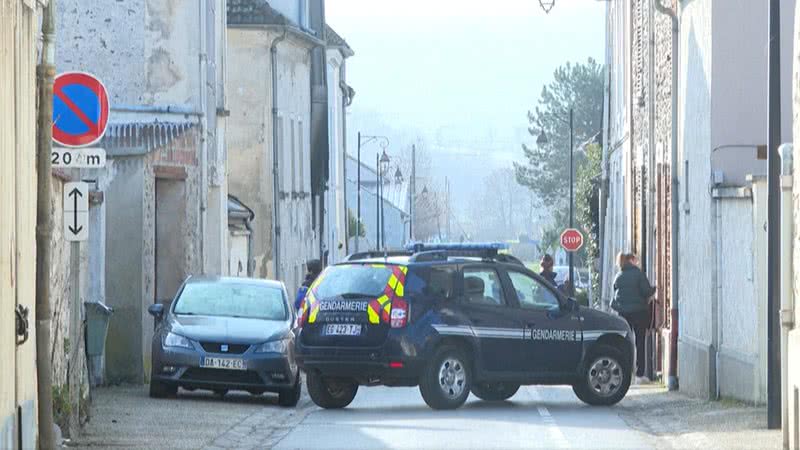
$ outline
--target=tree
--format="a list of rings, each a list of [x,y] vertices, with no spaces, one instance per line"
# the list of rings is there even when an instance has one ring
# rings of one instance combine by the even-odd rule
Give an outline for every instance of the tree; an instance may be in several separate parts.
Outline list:
[[[479,241],[516,240],[521,235],[526,235],[533,238],[537,237],[541,220],[537,201],[534,194],[531,190],[516,181],[514,170],[510,167],[493,170],[484,177],[482,185],[474,191],[474,201],[470,203],[469,210],[471,221],[468,225],[474,238]]]
[[[568,207],[569,177],[569,109],[574,108],[574,143],[576,147],[600,131],[603,105],[603,66],[590,57],[585,64],[578,63],[574,64],[567,63],[555,70],[553,81],[542,89],[541,96],[533,112],[528,111],[529,132],[534,141],[532,145],[522,145],[526,160],[524,164],[514,163],[517,179],[521,185],[529,186],[543,202],[556,209]],[[548,142],[542,145],[536,145],[536,139],[543,130]],[[575,168],[582,164],[583,156],[575,152]]]

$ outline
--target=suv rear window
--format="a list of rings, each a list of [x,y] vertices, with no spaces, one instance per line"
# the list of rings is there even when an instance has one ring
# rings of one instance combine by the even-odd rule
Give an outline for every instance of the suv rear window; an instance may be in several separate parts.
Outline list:
[[[450,298],[454,296],[455,276],[456,270],[452,267],[444,266],[446,267],[416,267],[412,266],[406,281],[407,285],[407,291],[413,293],[442,298]]]
[[[372,264],[345,264],[329,267],[321,276],[321,280],[314,290],[315,295],[319,298],[352,297],[379,297],[383,294],[389,280],[393,273],[392,266]]]

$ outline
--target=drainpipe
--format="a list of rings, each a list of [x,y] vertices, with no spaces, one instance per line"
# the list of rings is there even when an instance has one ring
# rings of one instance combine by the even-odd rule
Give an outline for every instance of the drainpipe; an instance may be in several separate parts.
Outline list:
[[[50,156],[52,141],[53,86],[55,73],[55,0],[50,0],[44,10],[42,26],[43,41],[41,62],[37,69],[38,86],[39,92],[37,135],[37,227],[36,231],[37,243],[36,291],[36,326],[38,417],[39,448],[46,449],[55,448],[54,435],[52,391],[52,372],[50,356],[51,322],[52,311],[50,301],[51,244],[53,226],[51,207],[52,169]]]
[[[277,45],[287,38],[287,28],[283,27],[283,34],[272,41],[270,48],[272,108],[272,134],[271,151],[273,163],[273,220],[272,233],[274,269],[274,277],[277,281],[281,279],[280,272],[280,202],[280,177],[278,159],[278,148],[277,144],[278,134],[277,126],[278,108]]]
[[[199,60],[199,76],[200,88],[198,93],[199,97],[200,127],[201,163],[200,214],[200,251],[201,273],[205,274],[207,269],[206,258],[206,241],[208,198],[208,130],[207,103],[207,69],[208,65],[207,44],[207,0],[198,1],[199,25],[199,41],[200,45]]]
[[[793,271],[793,254],[792,244],[794,235],[793,224],[793,144],[784,144],[779,147],[781,162],[781,183],[780,234],[781,250],[780,292],[781,304],[780,315],[782,328],[781,333],[781,372],[782,392],[788,393],[788,334],[794,327]],[[789,426],[788,395],[782,395],[782,424],[784,444],[784,448],[789,448],[789,435],[787,431]]]
[[[670,280],[672,300],[670,312],[671,318],[670,341],[670,363],[667,384],[669,390],[678,390],[677,365],[679,314],[679,248],[678,241],[679,237],[678,166],[678,90],[679,86],[678,79],[679,45],[679,18],[677,10],[680,2],[676,3],[676,10],[665,7],[662,3],[663,0],[654,0],[654,6],[659,13],[669,16],[672,23],[672,51],[671,60],[672,64],[671,109],[672,120],[671,125],[671,158],[670,162],[671,180],[670,196],[671,200],[671,225],[670,250],[672,267]]]
[[[254,267],[253,260],[254,248],[253,250],[254,242],[254,233],[252,225],[253,216],[252,212],[245,220],[245,227],[248,232],[247,253],[247,264],[246,271],[248,277],[253,277],[254,273]]]

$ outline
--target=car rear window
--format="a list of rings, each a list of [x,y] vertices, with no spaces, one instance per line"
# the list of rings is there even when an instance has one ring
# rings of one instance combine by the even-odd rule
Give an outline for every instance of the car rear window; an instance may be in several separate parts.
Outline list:
[[[252,318],[268,320],[286,320],[288,316],[288,311],[282,290],[274,287],[243,283],[190,283],[185,286],[176,302],[173,312],[177,314]]]
[[[382,295],[393,273],[391,265],[369,264],[346,264],[328,267],[320,277],[320,281],[314,288],[314,292],[317,298],[356,297],[378,297]]]

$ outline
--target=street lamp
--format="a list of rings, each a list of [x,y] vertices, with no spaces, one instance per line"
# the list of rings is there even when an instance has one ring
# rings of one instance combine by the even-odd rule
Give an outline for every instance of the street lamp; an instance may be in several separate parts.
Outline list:
[[[389,144],[389,140],[387,136],[373,135],[363,135],[358,131],[357,150],[357,221],[355,247],[355,251],[358,252],[359,248],[360,236],[358,231],[362,222],[361,215],[361,148],[362,146],[374,141],[380,141],[381,147],[385,150]]]
[[[376,221],[377,221],[376,233],[377,237],[376,241],[377,245],[376,251],[381,249],[381,247],[385,247],[385,227],[384,218],[383,195],[383,178],[384,166],[388,166],[390,159],[384,148],[381,155],[376,154],[376,161],[377,183],[376,187],[377,201]]]
[[[570,130],[569,137],[569,156],[570,154],[569,173],[569,227],[574,229],[574,146],[573,141],[574,137],[573,116],[573,109],[569,108],[569,118],[568,122]],[[570,295],[574,295],[574,252],[568,252],[569,269]],[[537,138],[537,144],[541,146],[548,143],[548,139],[543,129]],[[553,116],[565,123],[566,120],[558,116]]]

